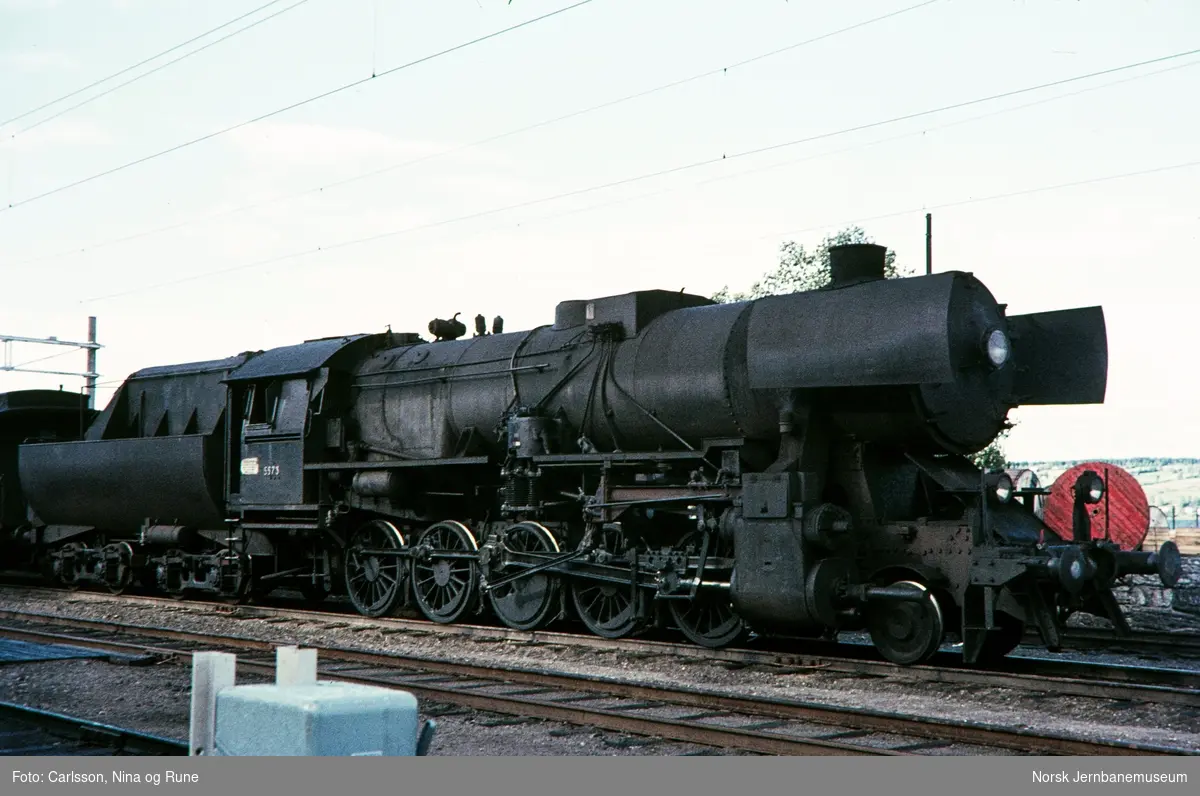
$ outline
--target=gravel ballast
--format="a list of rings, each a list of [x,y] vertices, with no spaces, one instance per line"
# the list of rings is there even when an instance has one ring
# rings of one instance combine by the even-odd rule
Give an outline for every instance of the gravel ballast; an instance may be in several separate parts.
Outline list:
[[[696,657],[667,656],[655,657],[576,646],[501,642],[433,633],[421,636],[357,627],[331,627],[339,618],[307,622],[236,618],[190,605],[120,603],[107,595],[23,593],[15,589],[0,589],[0,608],[240,636],[274,643],[355,648],[469,663],[547,669],[585,676],[668,685],[684,684],[726,693],[789,699],[1037,730],[1087,739],[1105,739],[1200,750],[1200,714],[1186,706],[1118,701],[994,687],[976,687],[763,666],[744,666],[707,661],[699,648]],[[183,666],[122,667],[100,661],[64,661],[4,667],[0,672],[0,689],[5,699],[172,737],[186,737],[191,672]],[[538,754],[704,754],[704,748],[661,742],[642,747],[643,740],[545,722],[510,724],[511,718],[456,712],[441,716],[435,754]],[[238,682],[253,682],[247,674]]]

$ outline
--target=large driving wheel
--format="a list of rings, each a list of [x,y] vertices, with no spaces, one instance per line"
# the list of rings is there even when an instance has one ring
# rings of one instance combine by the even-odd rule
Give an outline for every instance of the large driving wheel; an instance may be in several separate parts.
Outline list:
[[[621,638],[634,632],[638,625],[637,607],[630,584],[587,580],[581,578],[572,585],[572,600],[579,617],[590,631],[599,636],[607,638]],[[613,556],[618,556],[625,552],[625,536],[618,528],[610,527],[599,532],[598,549]]]
[[[473,534],[464,524],[454,521],[444,521],[431,526],[421,533],[414,547],[427,548],[413,562],[413,583],[416,600],[422,613],[432,621],[444,624],[452,623],[477,602],[478,592],[478,564],[475,556],[479,547]],[[457,554],[463,557],[438,557],[437,553]]]
[[[361,614],[370,617],[380,617],[392,613],[403,600],[408,582],[408,561],[397,555],[391,555],[388,551],[400,552],[405,546],[404,537],[393,524],[384,520],[374,520],[363,525],[354,532],[346,549],[344,569],[347,593],[356,610]]]
[[[539,572],[508,582],[488,592],[489,601],[497,617],[509,628],[528,631],[541,627],[553,618],[553,613],[559,603],[560,583],[558,576],[548,572]],[[502,541],[509,551],[557,554],[561,552],[558,542],[549,530],[536,522],[522,522],[506,530]],[[496,580],[517,574],[520,570],[513,567],[511,570],[496,570]]]
[[[914,581],[899,581],[891,586],[910,589],[921,596],[918,600],[889,599],[872,603],[868,608],[867,623],[873,643],[884,657],[895,663],[903,665],[913,665],[927,660],[938,650],[944,635],[943,616],[938,602],[928,587]]]
[[[708,648],[720,648],[741,640],[747,635],[748,629],[743,621],[735,612],[729,598],[729,592],[723,589],[708,589],[700,588],[692,600],[672,599],[667,601],[670,614],[680,631],[692,642]],[[732,542],[720,540],[715,534],[710,537],[708,558],[732,558]],[[703,544],[703,536],[697,531],[685,537],[677,547],[691,556],[698,556]]]

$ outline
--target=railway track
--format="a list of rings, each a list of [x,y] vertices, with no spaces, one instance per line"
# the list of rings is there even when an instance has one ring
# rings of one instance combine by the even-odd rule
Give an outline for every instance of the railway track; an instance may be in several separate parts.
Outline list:
[[[782,671],[803,670],[984,687],[1003,687],[1037,692],[1126,701],[1131,700],[1200,707],[1200,688],[1195,670],[1030,657],[1010,657],[1000,666],[986,669],[964,666],[960,656],[942,652],[927,665],[904,667],[881,660],[869,646],[803,641],[791,647],[777,641],[767,648],[731,648],[711,650],[687,643],[640,638],[606,639],[591,635],[549,631],[519,631],[488,625],[439,625],[422,620],[364,617],[352,612],[315,611],[269,605],[230,605],[208,602],[191,602],[167,598],[125,595],[118,597],[93,592],[71,592],[49,589],[45,592],[59,596],[68,594],[81,601],[195,610],[243,620],[290,621],[321,625],[333,630],[339,627],[368,628],[415,638],[431,635],[447,635],[488,643],[507,641],[533,645],[544,644],[623,652],[635,657],[674,657],[744,666],[759,666]],[[11,615],[0,609],[0,618]]]
[[[1120,653],[1164,655],[1174,657],[1188,657],[1200,659],[1200,632],[1135,630],[1128,638],[1114,638],[1111,632],[1102,629],[1084,628],[1070,628],[1065,635],[1064,642],[1067,648],[1078,650],[1115,652]],[[1028,643],[1037,644],[1041,639],[1035,635],[1027,637]]]
[[[0,702],[0,756],[30,756],[34,755],[77,756],[187,756],[189,746],[183,742],[6,702]]]
[[[177,606],[198,605],[214,611],[268,612],[272,616],[285,616],[289,613],[336,616],[342,621],[377,623],[381,622],[410,621],[413,625],[439,633],[452,633],[465,628],[466,635],[475,635],[480,629],[506,633],[511,637],[526,635],[545,635],[541,632],[526,634],[493,624],[440,625],[424,619],[406,620],[391,617],[371,618],[360,615],[347,603],[330,600],[315,608],[294,609],[287,606],[298,601],[271,596],[264,602],[234,604],[213,600],[197,599],[193,600],[127,593],[115,596],[102,591],[78,590],[40,585],[41,578],[13,572],[0,572],[0,595],[10,589],[17,593],[80,597],[140,604],[156,604]],[[1136,630],[1127,638],[1118,638],[1105,628],[1069,627],[1063,633],[1064,650],[1108,653],[1200,660],[1200,626],[1195,630]],[[871,646],[802,639],[789,644],[786,639],[772,639],[773,649],[792,652],[802,645],[806,651],[834,654],[834,650]],[[1043,643],[1036,632],[1027,632],[1021,643],[1040,649]],[[593,635],[550,631],[553,635],[578,639],[597,639]],[[706,654],[712,650],[679,642],[678,647],[689,649],[695,654]],[[944,666],[950,662],[950,656],[944,654],[932,663]],[[880,660],[880,656],[872,654],[873,660]],[[608,639],[598,639],[603,644]]]
[[[730,695],[703,689],[676,686],[670,687],[527,668],[512,669],[337,647],[318,647],[321,678],[403,689],[428,702],[531,719],[544,719],[638,735],[770,755],[882,755],[1015,753],[1061,755],[1159,755],[1194,754],[1191,750],[1066,736],[964,721],[954,721],[780,699]],[[3,611],[0,635],[34,642],[68,644],[115,652],[153,656],[163,661],[188,662],[192,652],[204,649],[237,653],[239,671],[273,674],[275,644],[243,637],[187,632],[167,628]]]

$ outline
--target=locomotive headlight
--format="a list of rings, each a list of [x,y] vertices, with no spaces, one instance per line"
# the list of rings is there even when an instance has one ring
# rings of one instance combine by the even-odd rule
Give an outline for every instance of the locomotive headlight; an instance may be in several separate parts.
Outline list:
[[[988,359],[993,366],[998,368],[1004,365],[1010,356],[1011,346],[1009,339],[1003,330],[994,329],[986,334],[984,341],[984,348]]]
[[[996,499],[1001,503],[1006,503],[1012,498],[1014,490],[1014,484],[1011,478],[1007,473],[1001,472],[988,474],[986,477],[986,482]]]
[[[1081,495],[1085,503],[1093,504],[1097,503],[1103,498],[1105,490],[1104,480],[1095,472],[1088,470],[1079,476],[1075,485],[1076,494]]]

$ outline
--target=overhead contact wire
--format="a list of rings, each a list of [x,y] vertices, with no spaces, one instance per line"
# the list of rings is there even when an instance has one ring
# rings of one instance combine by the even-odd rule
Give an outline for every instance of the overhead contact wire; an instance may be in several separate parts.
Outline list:
[[[772,57],[925,7],[942,0],[928,0],[918,4],[832,31],[730,64],[634,93],[438,152],[411,159],[297,192],[290,192],[204,216],[61,252],[21,261],[14,264],[25,264],[44,261],[179,229],[187,226],[342,186],[381,175],[389,172],[519,135],[623,104],[638,99],[685,85]]]
[[[280,262],[308,255],[376,241],[420,230],[429,229],[550,202],[692,170],[726,161],[853,133],[1042,90],[1200,53],[1199,48],[1165,56],[960,102],[833,131],[659,170],[600,184],[433,222],[339,242],[194,275],[180,279],[83,300],[95,301],[118,297],[145,290],[162,288]],[[1167,170],[1187,167],[1190,163],[1162,167]],[[1137,173],[1101,178],[1097,180],[1117,179]]]
[[[179,44],[105,77],[83,87],[10,118],[0,123],[0,127],[5,126],[93,88],[171,53],[264,10],[284,0],[272,0],[267,3]]]
[[[375,80],[401,71],[554,17],[591,3],[594,0],[580,0],[575,3],[540,16],[485,35],[378,73],[369,77],[360,79],[286,106],[173,146],[160,151],[35,195],[0,208],[0,213],[22,206],[144,163],[247,126],[341,93]]]

